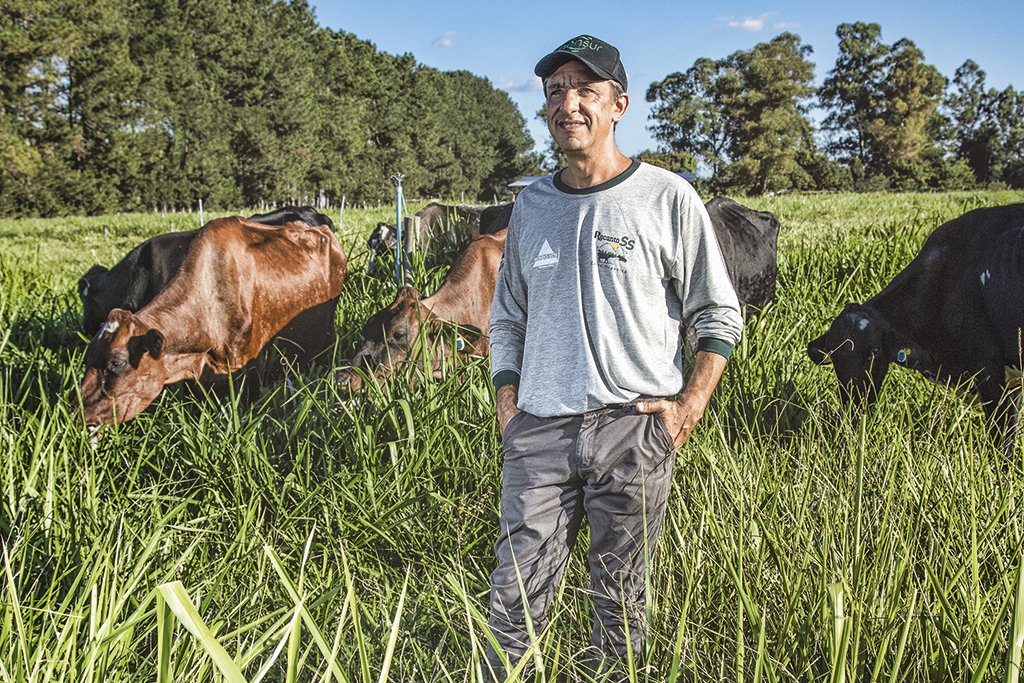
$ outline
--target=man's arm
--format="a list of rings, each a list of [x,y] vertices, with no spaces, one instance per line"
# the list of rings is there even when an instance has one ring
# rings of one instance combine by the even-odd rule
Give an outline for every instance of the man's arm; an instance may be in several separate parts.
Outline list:
[[[660,413],[668,432],[672,435],[675,446],[679,447],[686,442],[693,428],[703,416],[712,395],[724,371],[727,361],[725,357],[714,352],[697,351],[692,372],[686,386],[675,400],[662,400],[637,403],[636,407],[637,413]]]
[[[521,204],[517,202],[513,207],[502,259],[497,276],[492,307],[489,340],[491,360],[491,375],[496,391],[496,415],[502,436],[508,422],[519,410],[517,406],[519,380],[525,341],[527,289],[519,266],[515,235]]]
[[[518,386],[514,384],[507,384],[498,388],[496,394],[496,414],[499,425],[499,431],[502,436],[508,423],[520,410],[517,406],[518,394]]]

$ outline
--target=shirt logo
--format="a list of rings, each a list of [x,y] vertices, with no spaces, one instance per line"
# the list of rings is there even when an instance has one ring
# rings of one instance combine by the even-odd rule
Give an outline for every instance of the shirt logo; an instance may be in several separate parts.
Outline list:
[[[626,254],[627,251],[632,251],[635,246],[635,239],[628,236],[617,237],[604,234],[599,231],[595,231],[594,235],[594,239],[597,245],[597,255],[599,265],[608,264],[614,260],[625,264],[628,260]]]
[[[545,240],[533,264],[533,268],[550,268],[556,266],[559,260],[558,254],[553,251],[548,241]]]

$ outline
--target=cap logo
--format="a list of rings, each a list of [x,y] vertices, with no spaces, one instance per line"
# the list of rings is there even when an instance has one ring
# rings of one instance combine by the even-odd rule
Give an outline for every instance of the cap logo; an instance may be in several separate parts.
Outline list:
[[[563,44],[557,51],[566,51],[576,53],[586,50],[596,52],[601,50],[603,45],[595,42],[591,36],[580,36]]]

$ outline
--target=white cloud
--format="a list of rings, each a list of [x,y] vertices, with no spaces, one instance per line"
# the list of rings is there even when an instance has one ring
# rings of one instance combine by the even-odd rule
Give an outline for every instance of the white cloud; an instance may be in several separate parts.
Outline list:
[[[450,48],[454,46],[455,40],[455,31],[449,31],[432,41],[431,45],[446,48]]]
[[[719,21],[729,28],[738,29],[750,32],[759,32],[763,30],[767,21],[774,14],[769,12],[755,17],[751,16],[737,19],[732,17],[720,17]]]
[[[497,88],[510,92],[542,92],[542,82],[540,78],[535,76],[524,82],[506,76],[502,76],[497,79]]]
[[[795,22],[780,21],[774,23],[773,26],[775,29],[782,30],[794,30],[799,28],[799,23]]]

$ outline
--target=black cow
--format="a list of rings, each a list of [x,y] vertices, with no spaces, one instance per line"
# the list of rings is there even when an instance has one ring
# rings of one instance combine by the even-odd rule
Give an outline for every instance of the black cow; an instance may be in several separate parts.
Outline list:
[[[1019,410],[1022,330],[1024,323],[1024,203],[974,210],[940,226],[930,235],[919,253],[881,292],[861,304],[848,304],[825,333],[809,343],[807,352],[816,365],[831,363],[838,379],[843,402],[862,401],[869,404],[875,401],[889,366],[893,364],[913,369],[934,381],[951,386],[969,386],[979,396],[989,421],[990,434],[1007,450],[1013,446]]]
[[[119,308],[134,312],[141,309],[160,293],[177,273],[199,229],[158,235],[135,247],[111,269],[95,265],[78,281],[78,289],[83,305],[83,329],[91,338],[98,332],[112,310]],[[302,365],[328,351],[333,345],[335,337],[334,321],[337,304],[336,298],[299,313],[278,337],[279,346],[288,347],[288,340],[302,340],[302,348],[283,348],[285,357]],[[250,217],[250,221],[266,225],[280,225],[297,222],[311,226],[326,225],[332,232],[336,229],[330,218],[307,206],[285,206],[274,211]]]
[[[310,226],[326,225],[332,232],[336,232],[335,225],[329,217],[316,211],[314,207],[287,205],[270,212],[251,216],[247,220],[267,225],[281,225],[285,223],[294,222],[304,223]]]
[[[83,306],[83,330],[91,337],[95,335],[106,320],[110,311],[117,307],[136,312],[156,296],[177,272],[198,230],[162,234],[149,239],[133,249],[111,269],[98,265],[93,265],[78,283],[78,290]]]
[[[729,275],[741,305],[760,309],[775,298],[777,271],[777,244],[779,229],[779,222],[772,212],[752,210],[724,196],[714,198],[705,205],[711,219]]]
[[[420,219],[421,239],[430,239],[446,237],[455,244],[460,244],[482,234],[494,234],[502,229],[507,228],[513,205],[509,203],[491,206],[453,205],[446,205],[436,202],[432,202],[414,215]],[[367,271],[370,276],[376,273],[377,259],[383,255],[394,251],[396,239],[394,223],[379,222],[367,240],[369,255]],[[410,234],[403,230],[403,245],[407,256],[410,251]]]

